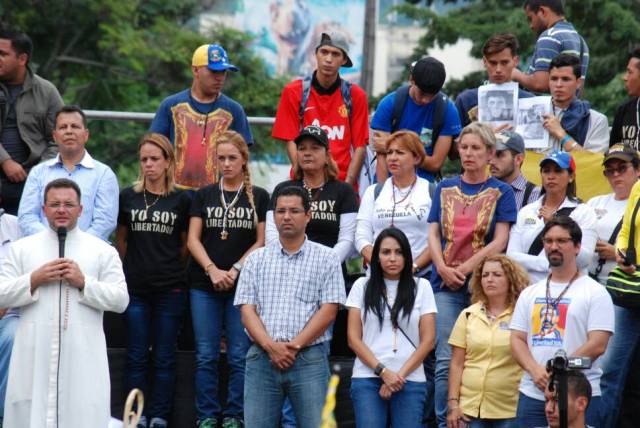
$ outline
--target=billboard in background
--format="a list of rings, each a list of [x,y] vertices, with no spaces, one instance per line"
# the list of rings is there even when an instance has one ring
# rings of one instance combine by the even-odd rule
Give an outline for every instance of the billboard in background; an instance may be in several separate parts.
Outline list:
[[[356,83],[360,80],[363,58],[363,49],[366,0],[235,0],[236,7],[232,10],[234,27],[254,36],[254,50],[264,59],[273,75],[305,76],[311,73],[316,68],[315,49],[322,32],[339,31],[345,34],[350,44],[349,55],[355,66],[341,70],[341,76]]]

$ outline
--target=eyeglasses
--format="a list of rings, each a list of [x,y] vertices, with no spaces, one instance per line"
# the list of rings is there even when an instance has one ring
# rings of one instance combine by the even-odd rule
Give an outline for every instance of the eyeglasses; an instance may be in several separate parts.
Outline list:
[[[79,206],[78,204],[67,203],[53,202],[55,203],[46,204],[46,205],[49,209],[58,210],[62,208],[67,211],[73,210]]]
[[[603,173],[605,177],[609,177],[614,176],[617,172],[618,176],[623,174],[629,169],[630,165],[629,163],[625,163],[616,168],[605,168],[603,172]]]
[[[285,215],[287,212],[292,215],[298,215],[303,214],[305,213],[304,209],[300,208],[289,208],[291,209],[283,208],[279,208],[275,210],[276,214],[283,215]]]
[[[542,241],[544,245],[549,246],[553,245],[555,243],[561,246],[567,245],[568,243],[572,242],[572,238],[558,238],[554,239],[550,238],[543,238]]]

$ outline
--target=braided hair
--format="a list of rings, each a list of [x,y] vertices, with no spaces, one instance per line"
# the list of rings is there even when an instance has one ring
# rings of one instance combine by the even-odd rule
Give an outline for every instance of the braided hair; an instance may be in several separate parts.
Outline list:
[[[229,130],[221,135],[217,142],[217,147],[221,144],[230,144],[237,148],[241,155],[244,161],[243,167],[242,165],[244,190],[250,205],[253,211],[253,219],[254,227],[257,226],[258,222],[257,212],[254,199],[252,182],[251,179],[251,175],[249,167],[249,152],[248,147],[242,135],[235,131]],[[218,176],[218,183],[220,178],[220,172],[219,168],[217,172]]]

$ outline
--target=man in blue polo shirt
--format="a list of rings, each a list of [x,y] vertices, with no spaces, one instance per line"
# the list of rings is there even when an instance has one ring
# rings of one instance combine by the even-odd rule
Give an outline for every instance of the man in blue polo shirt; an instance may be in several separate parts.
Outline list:
[[[224,49],[218,45],[202,45],[195,50],[192,60],[192,69],[193,79],[191,88],[182,91],[166,98],[161,104],[150,127],[150,131],[165,135],[174,145],[176,161],[175,183],[181,188],[196,189],[215,182],[216,178],[216,163],[207,160],[215,159],[217,138],[227,130],[234,130],[242,135],[247,145],[253,145],[253,140],[246,115],[241,105],[221,92],[228,71],[238,71],[237,67],[230,63]]]
[[[460,119],[456,108],[452,101],[440,92],[446,78],[446,74],[444,66],[440,61],[432,57],[425,57],[416,62],[413,67],[409,79],[409,84],[385,96],[380,102],[371,122],[371,128],[374,132],[374,149],[377,153],[378,167],[376,172],[379,177],[386,177],[385,148],[385,142],[390,133],[403,129],[416,132],[424,144],[427,155],[418,169],[418,175],[432,181],[438,176],[453,142],[453,138],[459,134],[461,130]],[[404,97],[404,102],[399,106],[396,102],[396,97]],[[396,113],[400,113],[398,117],[394,117]]]
[[[515,68],[512,73],[513,80],[519,82],[521,86],[528,90],[543,93],[549,92],[549,71],[551,60],[561,53],[571,54],[579,57],[581,61],[581,73],[583,81],[586,77],[589,60],[589,50],[585,41],[565,18],[563,5],[561,0],[525,0],[524,9],[531,29],[539,35],[527,74]]]

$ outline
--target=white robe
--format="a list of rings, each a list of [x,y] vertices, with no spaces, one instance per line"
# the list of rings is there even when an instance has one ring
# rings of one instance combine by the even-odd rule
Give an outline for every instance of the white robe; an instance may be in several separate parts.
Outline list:
[[[82,428],[107,427],[110,416],[110,382],[103,322],[103,311],[123,312],[127,307],[129,299],[121,262],[115,249],[99,239],[76,228],[67,233],[65,256],[77,262],[86,279],[83,292],[62,282],[61,293],[58,282],[41,285],[32,295],[30,291],[30,277],[33,270],[58,257],[58,241],[56,233],[50,229],[22,239],[12,244],[0,274],[0,307],[20,307],[21,315],[16,334],[11,358],[4,414],[4,426],[10,428]]]

